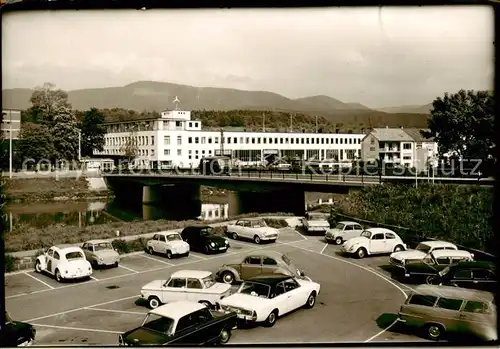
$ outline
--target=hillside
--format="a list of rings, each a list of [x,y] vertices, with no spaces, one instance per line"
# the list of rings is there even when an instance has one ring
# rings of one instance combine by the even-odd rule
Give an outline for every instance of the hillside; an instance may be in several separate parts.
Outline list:
[[[380,108],[375,109],[382,112],[391,113],[404,113],[425,114],[430,114],[430,110],[432,109],[432,103],[428,103],[430,104],[422,105],[409,105],[399,106]]]

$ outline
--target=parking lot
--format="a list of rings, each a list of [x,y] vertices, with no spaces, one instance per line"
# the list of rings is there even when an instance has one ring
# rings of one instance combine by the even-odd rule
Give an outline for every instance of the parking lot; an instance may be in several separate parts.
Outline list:
[[[295,264],[322,287],[315,307],[310,310],[299,310],[280,319],[273,328],[260,327],[234,330],[230,343],[246,344],[285,343],[392,341],[426,341],[413,335],[394,331],[394,319],[410,287],[392,280],[380,267],[388,262],[388,256],[373,257],[357,260],[339,255],[339,246],[325,244],[322,237],[303,236],[293,229],[284,228],[277,243],[259,245],[249,242],[230,240],[230,249],[224,254],[206,255],[193,252],[187,257],[170,260],[162,256],[153,256],[142,252],[123,257],[119,267],[95,271],[91,280],[80,282],[57,283],[52,277],[32,271],[7,275],[5,281],[6,307],[12,318],[34,324],[37,328],[36,345],[117,345],[118,334],[139,326],[148,309],[139,299],[140,287],[155,279],[167,279],[172,272],[184,269],[208,270],[214,272],[223,264],[239,262],[251,251],[263,249],[286,253]]]

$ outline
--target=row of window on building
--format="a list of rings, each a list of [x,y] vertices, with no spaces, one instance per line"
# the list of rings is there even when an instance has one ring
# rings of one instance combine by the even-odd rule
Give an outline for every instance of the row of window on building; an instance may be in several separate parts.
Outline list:
[[[329,138],[321,137],[313,138],[315,137],[223,137],[224,143],[229,144],[237,144],[239,139],[239,144],[361,144],[361,138],[341,138],[333,137]],[[219,137],[208,137],[188,137],[188,144],[206,144],[219,143]],[[170,144],[170,136],[165,136],[165,144]],[[182,136],[178,136],[178,144],[181,144],[179,138]]]
[[[154,146],[155,144],[155,136],[141,136],[125,137],[119,136],[121,137],[105,137],[105,146],[122,146],[130,142],[133,144],[140,146],[150,146],[148,145]]]

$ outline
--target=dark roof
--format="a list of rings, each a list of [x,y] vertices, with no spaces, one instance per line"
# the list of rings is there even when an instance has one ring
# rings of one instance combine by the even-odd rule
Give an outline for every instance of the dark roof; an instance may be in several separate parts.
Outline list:
[[[416,142],[429,142],[434,141],[434,137],[427,138],[423,136],[421,132],[423,131],[427,132],[431,131],[429,129],[409,128],[403,128],[403,131],[409,135]]]
[[[256,282],[266,284],[270,286],[274,286],[283,281],[291,278],[292,276],[287,275],[278,273],[274,273],[270,274],[261,274],[257,276],[248,279],[247,281]]]
[[[185,229],[197,229],[195,230],[201,229],[212,228],[211,226],[207,225],[193,225],[185,227]]]
[[[496,266],[494,263],[487,261],[465,261],[463,262],[459,262],[451,265],[451,268],[481,268],[493,270],[496,270]]]

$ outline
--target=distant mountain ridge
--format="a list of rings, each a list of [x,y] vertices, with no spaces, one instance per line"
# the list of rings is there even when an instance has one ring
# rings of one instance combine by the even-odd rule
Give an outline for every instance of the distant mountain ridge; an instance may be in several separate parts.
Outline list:
[[[233,110],[237,109],[262,110],[278,110],[290,112],[315,113],[327,117],[354,115],[363,115],[368,112],[377,113],[404,113],[427,114],[425,106],[391,107],[392,108],[373,109],[355,102],[346,103],[328,96],[322,95],[291,99],[276,93],[264,91],[250,91],[227,88],[199,87],[162,82],[150,81],[139,81],[120,87],[114,87],[87,89],[81,89],[68,91],[68,100],[76,110],[85,110],[92,107],[101,108],[122,108],[140,111],[160,111],[174,108],[173,100],[177,95],[181,101],[179,108],[189,110]],[[30,107],[29,100],[33,91],[32,89],[17,88],[2,90],[2,103],[4,109],[26,109]]]

